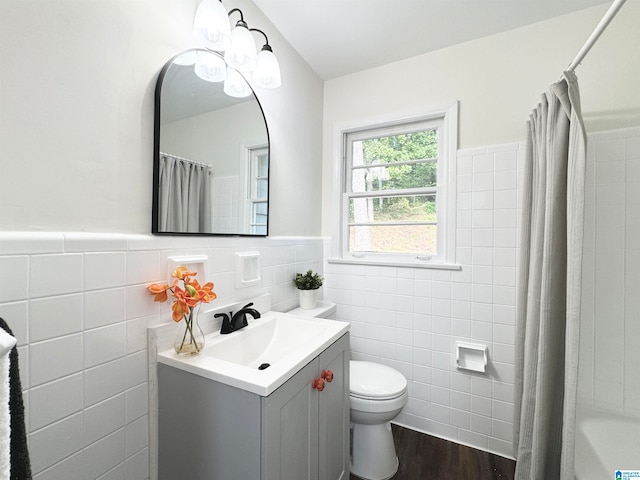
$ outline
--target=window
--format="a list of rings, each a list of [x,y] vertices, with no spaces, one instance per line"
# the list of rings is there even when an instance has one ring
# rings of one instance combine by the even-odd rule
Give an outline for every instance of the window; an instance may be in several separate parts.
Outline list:
[[[450,146],[452,120],[444,113],[437,116],[343,132],[344,170],[341,221],[341,258],[346,261],[369,263],[403,263],[441,266],[453,262],[455,221],[446,214],[455,214],[455,173],[449,155],[456,150]]]
[[[269,152],[268,147],[249,149],[249,173],[248,178],[249,182],[248,189],[248,202],[250,231],[252,234],[267,235],[268,195]]]

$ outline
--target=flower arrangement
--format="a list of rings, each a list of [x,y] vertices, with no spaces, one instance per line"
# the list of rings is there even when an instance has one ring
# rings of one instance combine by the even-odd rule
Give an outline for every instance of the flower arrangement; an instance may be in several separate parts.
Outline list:
[[[201,286],[196,279],[197,272],[190,272],[186,266],[180,266],[171,274],[175,280],[172,285],[164,284],[152,284],[147,287],[156,302],[165,302],[168,298],[169,291],[175,299],[172,304],[172,317],[175,322],[180,322],[183,318],[185,322],[184,332],[180,332],[176,338],[175,347],[177,353],[183,355],[193,355],[199,353],[204,346],[204,335],[195,321],[194,309],[202,303],[208,303],[217,298],[213,289],[214,285],[211,281]]]

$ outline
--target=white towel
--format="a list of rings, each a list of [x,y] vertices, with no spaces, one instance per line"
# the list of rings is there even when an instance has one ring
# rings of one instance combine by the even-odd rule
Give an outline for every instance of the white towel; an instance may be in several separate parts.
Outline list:
[[[11,432],[10,427],[11,424],[9,406],[9,396],[10,392],[9,383],[9,353],[16,344],[16,339],[0,328],[0,479],[10,479],[10,436]]]
[[[13,336],[6,332],[2,329],[0,329],[0,357],[7,356],[16,344],[17,340]]]

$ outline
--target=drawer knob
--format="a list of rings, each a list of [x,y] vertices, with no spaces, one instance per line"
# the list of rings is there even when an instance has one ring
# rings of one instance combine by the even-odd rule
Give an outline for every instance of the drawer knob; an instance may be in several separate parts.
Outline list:
[[[315,378],[312,382],[312,388],[317,390],[319,392],[324,391],[325,381],[323,378]]]
[[[326,382],[332,382],[334,374],[333,374],[332,370],[323,370],[321,376]]]

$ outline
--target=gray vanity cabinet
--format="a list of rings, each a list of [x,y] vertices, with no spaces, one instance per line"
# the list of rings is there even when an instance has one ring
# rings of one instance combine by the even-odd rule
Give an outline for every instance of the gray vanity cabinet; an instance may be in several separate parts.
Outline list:
[[[158,430],[159,434],[159,480],[349,480],[349,334],[347,333],[330,346],[269,396],[264,397],[162,364],[158,364],[159,410]],[[325,384],[324,390],[319,392],[311,387],[314,378],[319,378],[323,369],[334,371],[333,382]]]
[[[264,473],[263,480],[347,480],[349,475],[349,344],[348,333],[326,350],[271,395],[263,399]],[[334,374],[332,382],[326,383],[323,391],[317,391],[311,386],[314,379],[320,377],[322,370],[331,370]]]

